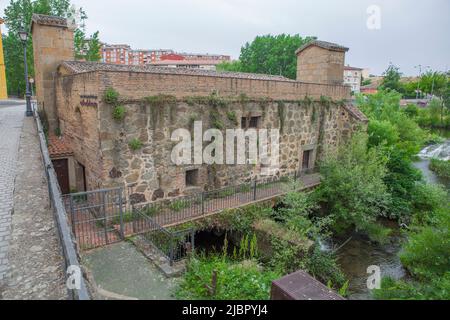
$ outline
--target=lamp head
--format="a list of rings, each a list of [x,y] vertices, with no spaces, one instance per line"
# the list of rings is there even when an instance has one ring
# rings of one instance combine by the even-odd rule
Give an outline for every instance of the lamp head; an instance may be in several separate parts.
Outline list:
[[[27,42],[28,38],[28,32],[24,30],[22,30],[18,32],[18,34],[22,42]]]

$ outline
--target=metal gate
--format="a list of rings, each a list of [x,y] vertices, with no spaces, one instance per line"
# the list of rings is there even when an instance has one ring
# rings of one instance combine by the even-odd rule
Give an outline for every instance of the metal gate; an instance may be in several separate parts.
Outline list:
[[[113,188],[70,194],[65,198],[66,211],[68,214],[73,234],[77,240],[80,250],[86,250],[120,241],[124,238],[124,220],[123,222],[124,201],[123,188]]]

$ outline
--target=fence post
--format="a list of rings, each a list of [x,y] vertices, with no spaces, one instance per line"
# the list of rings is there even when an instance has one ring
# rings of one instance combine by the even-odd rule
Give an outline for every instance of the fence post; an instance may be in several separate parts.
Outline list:
[[[101,195],[102,203],[101,207],[103,212],[102,212],[103,214],[104,232],[106,244],[109,244],[108,237],[107,220],[106,203],[105,195],[105,191],[101,191]]]
[[[295,170],[294,175],[294,181],[298,180],[297,179],[297,170]]]
[[[170,244],[169,261],[170,266],[174,265],[173,264],[174,254],[174,241],[172,233],[171,235]]]
[[[70,193],[69,195],[70,199],[70,208],[72,227],[72,231],[75,238],[75,239],[79,240],[77,238],[75,224],[75,218],[73,204],[73,197]]]
[[[255,179],[253,187],[253,200],[256,201],[256,197],[257,185],[257,179]]]
[[[125,239],[124,227],[123,214],[123,198],[122,194],[123,190],[121,189],[118,190],[119,194],[119,210],[120,218],[119,216],[120,224],[120,232],[122,239]]]
[[[135,209],[134,204],[131,204],[131,210],[132,222],[132,226],[133,234],[137,233],[136,232],[136,220],[137,216],[135,212]]]
[[[204,209],[204,193],[202,190],[201,195],[201,202],[202,210],[202,214],[203,216],[205,212]]]

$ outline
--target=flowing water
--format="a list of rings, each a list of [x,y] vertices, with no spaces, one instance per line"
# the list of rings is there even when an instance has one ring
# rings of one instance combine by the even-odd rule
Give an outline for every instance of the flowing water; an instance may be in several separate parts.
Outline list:
[[[375,245],[363,237],[355,235],[341,248],[337,251],[338,261],[339,264],[349,280],[349,299],[372,299],[371,293],[367,286],[367,268],[372,265],[376,265],[380,267],[382,276],[389,276],[395,279],[400,279],[405,277],[406,273],[399,259],[398,254],[401,248],[401,237],[399,229],[392,224],[393,235],[387,245]],[[422,171],[424,178],[428,183],[441,184],[450,190],[450,181],[441,178],[435,175],[428,167],[431,158],[437,158],[445,160],[450,160],[450,139],[441,144],[426,147],[419,154],[420,159],[413,165]],[[322,243],[322,250],[331,250],[331,245],[328,243]],[[345,242],[345,239],[339,242],[341,243]],[[385,223],[390,224],[386,220]]]

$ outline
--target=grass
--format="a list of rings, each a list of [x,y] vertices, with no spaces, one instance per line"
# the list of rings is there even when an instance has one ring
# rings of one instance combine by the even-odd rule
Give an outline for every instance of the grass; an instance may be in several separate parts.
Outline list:
[[[438,176],[445,178],[450,178],[450,161],[441,160],[437,159],[431,159],[430,164],[429,166],[430,170],[434,171]]]
[[[120,121],[124,119],[126,112],[125,106],[119,105],[115,107],[114,108],[112,114],[113,118],[118,121]]]
[[[142,148],[143,147],[143,143],[139,139],[135,138],[133,139],[129,142],[129,146],[131,150],[136,151]]]
[[[215,256],[197,256],[191,258],[188,264],[187,271],[176,293],[177,298],[182,299],[223,300],[268,300],[270,297],[270,290],[272,281],[280,277],[280,274],[266,269],[259,265],[255,260],[233,261],[225,257]],[[216,276],[216,282],[212,281],[214,273]]]

